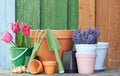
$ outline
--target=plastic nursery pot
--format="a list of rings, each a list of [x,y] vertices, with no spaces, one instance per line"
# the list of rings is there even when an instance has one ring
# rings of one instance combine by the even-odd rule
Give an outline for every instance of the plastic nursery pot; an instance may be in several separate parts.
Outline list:
[[[72,50],[70,51],[64,51],[63,53],[62,60],[65,71],[65,73],[78,73],[77,66],[77,64],[75,54],[76,51]]]
[[[42,73],[43,72],[43,68],[42,64],[39,60],[33,59],[35,60],[32,60],[28,66],[28,69],[31,74],[35,74]]]
[[[52,30],[54,33],[59,42],[61,47],[59,51],[60,55],[61,58],[62,56],[63,51],[71,50],[73,48],[73,44],[72,37],[73,30]],[[54,51],[51,51],[49,50],[46,38],[44,38],[43,42],[37,53],[37,55],[40,59],[42,61],[55,61],[56,59],[55,58]],[[30,36],[32,40],[32,42],[34,42],[35,36],[35,34],[36,30],[31,30],[30,32]]]
[[[77,61],[78,71],[80,74],[92,74],[94,71],[95,62],[96,58],[96,54],[83,54],[75,53]]]
[[[97,47],[96,54],[97,54],[95,66],[95,70],[96,72],[99,71],[103,71],[105,69],[104,64],[105,58],[106,56],[109,43],[107,42],[99,42],[97,43]]]
[[[45,74],[54,74],[55,70],[57,64],[56,61],[43,61],[42,64],[43,62],[44,70]]]

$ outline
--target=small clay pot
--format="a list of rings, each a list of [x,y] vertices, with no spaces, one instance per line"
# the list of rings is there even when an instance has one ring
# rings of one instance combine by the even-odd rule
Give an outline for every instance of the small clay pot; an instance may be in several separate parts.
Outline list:
[[[43,72],[43,68],[42,64],[39,60],[33,59],[35,60],[32,60],[28,66],[28,69],[31,74],[35,74],[42,73]]]
[[[56,61],[45,61],[41,62],[43,63],[45,73],[48,74],[53,74],[55,71],[56,65]]]

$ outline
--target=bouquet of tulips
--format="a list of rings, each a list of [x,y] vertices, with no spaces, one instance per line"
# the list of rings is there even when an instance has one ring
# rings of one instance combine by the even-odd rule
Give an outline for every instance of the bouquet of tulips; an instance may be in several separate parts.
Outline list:
[[[4,42],[9,43],[13,46],[16,47],[25,47],[26,48],[31,47],[31,40],[29,34],[30,36],[30,26],[29,25],[24,23],[19,23],[17,20],[15,23],[11,23],[11,26],[12,32],[16,34],[15,42],[12,41],[13,38],[11,34],[7,31],[2,34],[2,38],[1,38]]]

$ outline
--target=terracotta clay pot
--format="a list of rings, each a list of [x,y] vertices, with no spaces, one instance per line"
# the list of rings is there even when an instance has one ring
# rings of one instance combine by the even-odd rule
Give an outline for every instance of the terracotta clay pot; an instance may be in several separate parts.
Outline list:
[[[44,61],[42,62],[44,67],[44,72],[47,74],[53,74],[55,72],[56,64],[57,66],[56,61]]]
[[[59,42],[61,47],[59,51],[60,55],[61,58],[62,56],[63,51],[71,50],[73,46],[72,36],[73,30],[52,30],[57,38]],[[40,59],[42,61],[55,61],[56,60],[55,57],[54,52],[49,50],[48,45],[45,37],[43,41],[43,42],[37,53],[37,55]],[[32,42],[34,42],[35,36],[35,34],[36,30],[31,30],[30,33],[30,37],[32,38]]]
[[[42,73],[43,72],[43,68],[42,64],[39,60],[33,59],[35,60],[32,60],[28,66],[28,69],[31,74],[35,74]]]

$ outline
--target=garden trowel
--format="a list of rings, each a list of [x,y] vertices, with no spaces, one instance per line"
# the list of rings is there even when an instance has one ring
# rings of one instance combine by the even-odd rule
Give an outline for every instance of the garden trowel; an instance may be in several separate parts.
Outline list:
[[[56,57],[56,59],[58,66],[59,73],[64,73],[64,69],[63,64],[60,57],[58,49],[59,50],[60,49],[60,45],[56,37],[53,32],[49,29],[47,29],[47,33],[46,34],[47,38],[48,46],[51,51],[54,51],[54,53]]]

